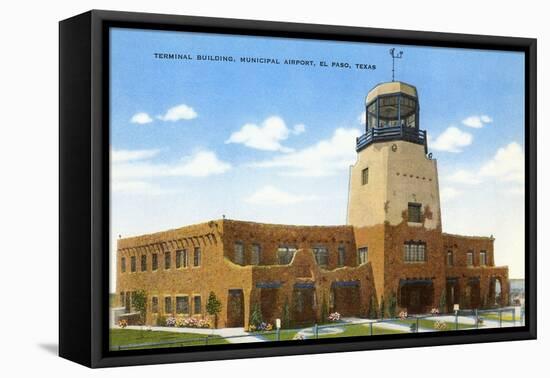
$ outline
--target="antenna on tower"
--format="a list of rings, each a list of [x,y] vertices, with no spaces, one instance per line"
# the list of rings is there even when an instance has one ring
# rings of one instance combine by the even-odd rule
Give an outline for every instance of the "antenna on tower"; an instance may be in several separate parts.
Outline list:
[[[395,59],[401,59],[403,55],[403,51],[399,51],[398,53],[395,52],[395,48],[391,48],[389,51],[390,54],[392,58],[392,82],[395,81]]]

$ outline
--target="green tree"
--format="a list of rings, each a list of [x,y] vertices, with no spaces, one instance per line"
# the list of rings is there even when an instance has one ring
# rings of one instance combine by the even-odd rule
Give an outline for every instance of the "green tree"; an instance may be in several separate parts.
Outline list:
[[[285,328],[290,328],[291,322],[290,306],[289,302],[288,297],[285,297],[284,306],[283,304],[282,321],[282,327]]]
[[[323,293],[322,303],[321,312],[321,323],[325,323],[327,321],[328,317],[328,305],[326,299],[325,293]]]
[[[135,310],[135,311],[139,312],[140,316],[140,323],[144,325],[146,318],[146,314],[147,296],[146,292],[142,290],[140,290],[132,293],[132,305]]]
[[[445,290],[442,290],[442,291],[439,302],[439,310],[440,314],[446,313],[446,295]]]
[[[375,299],[374,295],[371,294],[369,304],[368,318],[373,319],[374,319],[378,318],[377,305],[376,307]]]
[[[260,305],[256,303],[252,306],[252,310],[250,315],[250,319],[249,323],[254,326],[257,327],[263,322],[263,318]]]
[[[396,293],[391,293],[390,297],[388,299],[388,315],[390,318],[394,318],[397,317],[397,298],[395,294]]]
[[[381,299],[380,308],[380,318],[383,319],[385,318],[386,310],[384,297],[382,295]]]
[[[218,326],[218,316],[221,311],[222,307],[222,305],[220,301],[216,296],[214,292],[210,292],[206,306],[206,310],[209,315],[214,317],[214,327],[217,328]]]

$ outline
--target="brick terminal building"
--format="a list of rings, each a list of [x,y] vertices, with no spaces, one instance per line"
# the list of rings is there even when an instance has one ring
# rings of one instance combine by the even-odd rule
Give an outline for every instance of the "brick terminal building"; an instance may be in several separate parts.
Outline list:
[[[424,313],[444,302],[448,312],[457,304],[462,308],[479,308],[508,304],[508,267],[495,267],[492,237],[465,236],[442,233],[437,163],[428,153],[426,131],[419,129],[419,102],[416,88],[403,82],[388,82],[375,86],[366,97],[366,133],[357,139],[357,162],[350,169],[347,226],[304,226],[265,224],[222,219],[166,231],[117,240],[117,291],[120,305],[132,311],[132,293],[143,289],[147,294],[146,324],[156,324],[160,317],[173,315],[206,317],[206,303],[210,292],[214,292],[222,304],[218,326],[223,327],[248,327],[251,309],[258,304],[265,320],[270,322],[283,317],[283,309],[287,308],[294,323],[319,321],[324,307],[330,312],[336,311],[345,316],[368,316],[373,305],[378,308],[383,299],[396,298],[398,310],[404,309],[411,313]]]

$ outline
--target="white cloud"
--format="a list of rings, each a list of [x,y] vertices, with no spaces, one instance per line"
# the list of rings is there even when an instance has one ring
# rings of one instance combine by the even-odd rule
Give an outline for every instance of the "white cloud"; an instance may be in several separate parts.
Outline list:
[[[301,150],[278,156],[272,159],[254,163],[250,166],[264,168],[280,168],[284,169],[282,174],[293,176],[305,176],[316,177],[332,175],[347,170],[356,160],[356,153],[355,151],[356,139],[360,134],[360,130],[352,128],[350,129],[341,128],[337,128],[334,132],[330,139],[320,141],[314,145],[305,148]]]
[[[430,145],[434,150],[451,152],[456,153],[461,152],[463,147],[465,147],[471,144],[473,139],[472,135],[457,128],[457,127],[452,126],[448,128],[436,138],[432,142],[430,139]]]
[[[295,135],[299,135],[305,132],[306,128],[307,127],[303,124],[296,124],[293,128],[292,133]]]
[[[489,183],[488,179],[493,179],[507,184],[505,185],[499,185],[500,190],[506,193],[515,195],[524,193],[524,184],[525,180],[524,165],[524,153],[522,148],[517,142],[512,142],[505,146],[498,149],[494,156],[489,160],[484,163],[478,168],[471,170],[458,169],[455,173],[443,178],[443,182],[448,182],[456,184],[475,185],[483,183]]]
[[[452,187],[444,187],[440,192],[441,201],[443,202],[451,200],[455,198],[456,198],[462,194],[462,192]]]
[[[157,118],[164,121],[169,121],[173,122],[181,120],[190,120],[196,118],[198,115],[195,110],[191,107],[185,104],[181,104],[168,109],[164,115],[159,115]]]
[[[480,168],[480,175],[488,177],[494,177],[502,181],[523,185],[525,177],[524,168],[524,153],[521,146],[517,142],[512,142],[506,146],[498,149],[494,157]]]
[[[154,149],[132,150],[126,150],[120,149],[122,150],[111,150],[111,163],[122,163],[131,161],[142,160],[146,160],[151,158],[157,155],[161,151],[158,149]]]
[[[229,163],[219,160],[215,153],[211,151],[202,150],[184,158],[177,162],[172,164],[160,163],[153,163],[149,161],[129,161],[122,163],[113,165],[113,178],[116,180],[130,180],[149,179],[159,177],[175,177],[179,176],[198,177],[206,177],[212,175],[221,174],[226,172],[232,167]]]
[[[310,196],[299,195],[286,192],[279,189],[275,187],[269,185],[260,189],[254,193],[244,201],[252,204],[269,205],[283,205],[296,204],[301,202],[314,200],[319,197],[308,195]]]
[[[130,121],[131,123],[142,124],[147,124],[153,122],[153,120],[148,113],[144,112],[138,112],[131,117]]]
[[[456,183],[472,185],[476,185],[482,182],[478,174],[464,169],[460,169],[446,178],[448,181]]]
[[[366,111],[363,111],[358,117],[358,121],[362,126],[366,125]]]
[[[462,122],[463,125],[473,128],[481,128],[486,124],[491,123],[494,121],[493,120],[490,116],[486,115],[473,115],[464,119]]]
[[[261,150],[272,151],[290,152],[293,150],[284,146],[280,143],[287,139],[291,133],[297,135],[305,132],[305,125],[301,124],[294,126],[293,130],[290,131],[283,119],[277,116],[271,116],[263,121],[260,125],[249,123],[244,125],[239,131],[233,132],[225,142],[227,144],[232,143],[243,144],[248,147]]]

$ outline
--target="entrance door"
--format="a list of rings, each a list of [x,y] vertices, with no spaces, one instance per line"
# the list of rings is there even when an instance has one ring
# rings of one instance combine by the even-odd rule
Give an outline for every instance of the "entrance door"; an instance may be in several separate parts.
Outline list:
[[[227,317],[227,327],[244,327],[244,297],[242,289],[233,289],[228,291]]]
[[[316,320],[315,301],[315,288],[295,288],[293,292],[293,320],[297,323],[304,323],[313,322]]]

